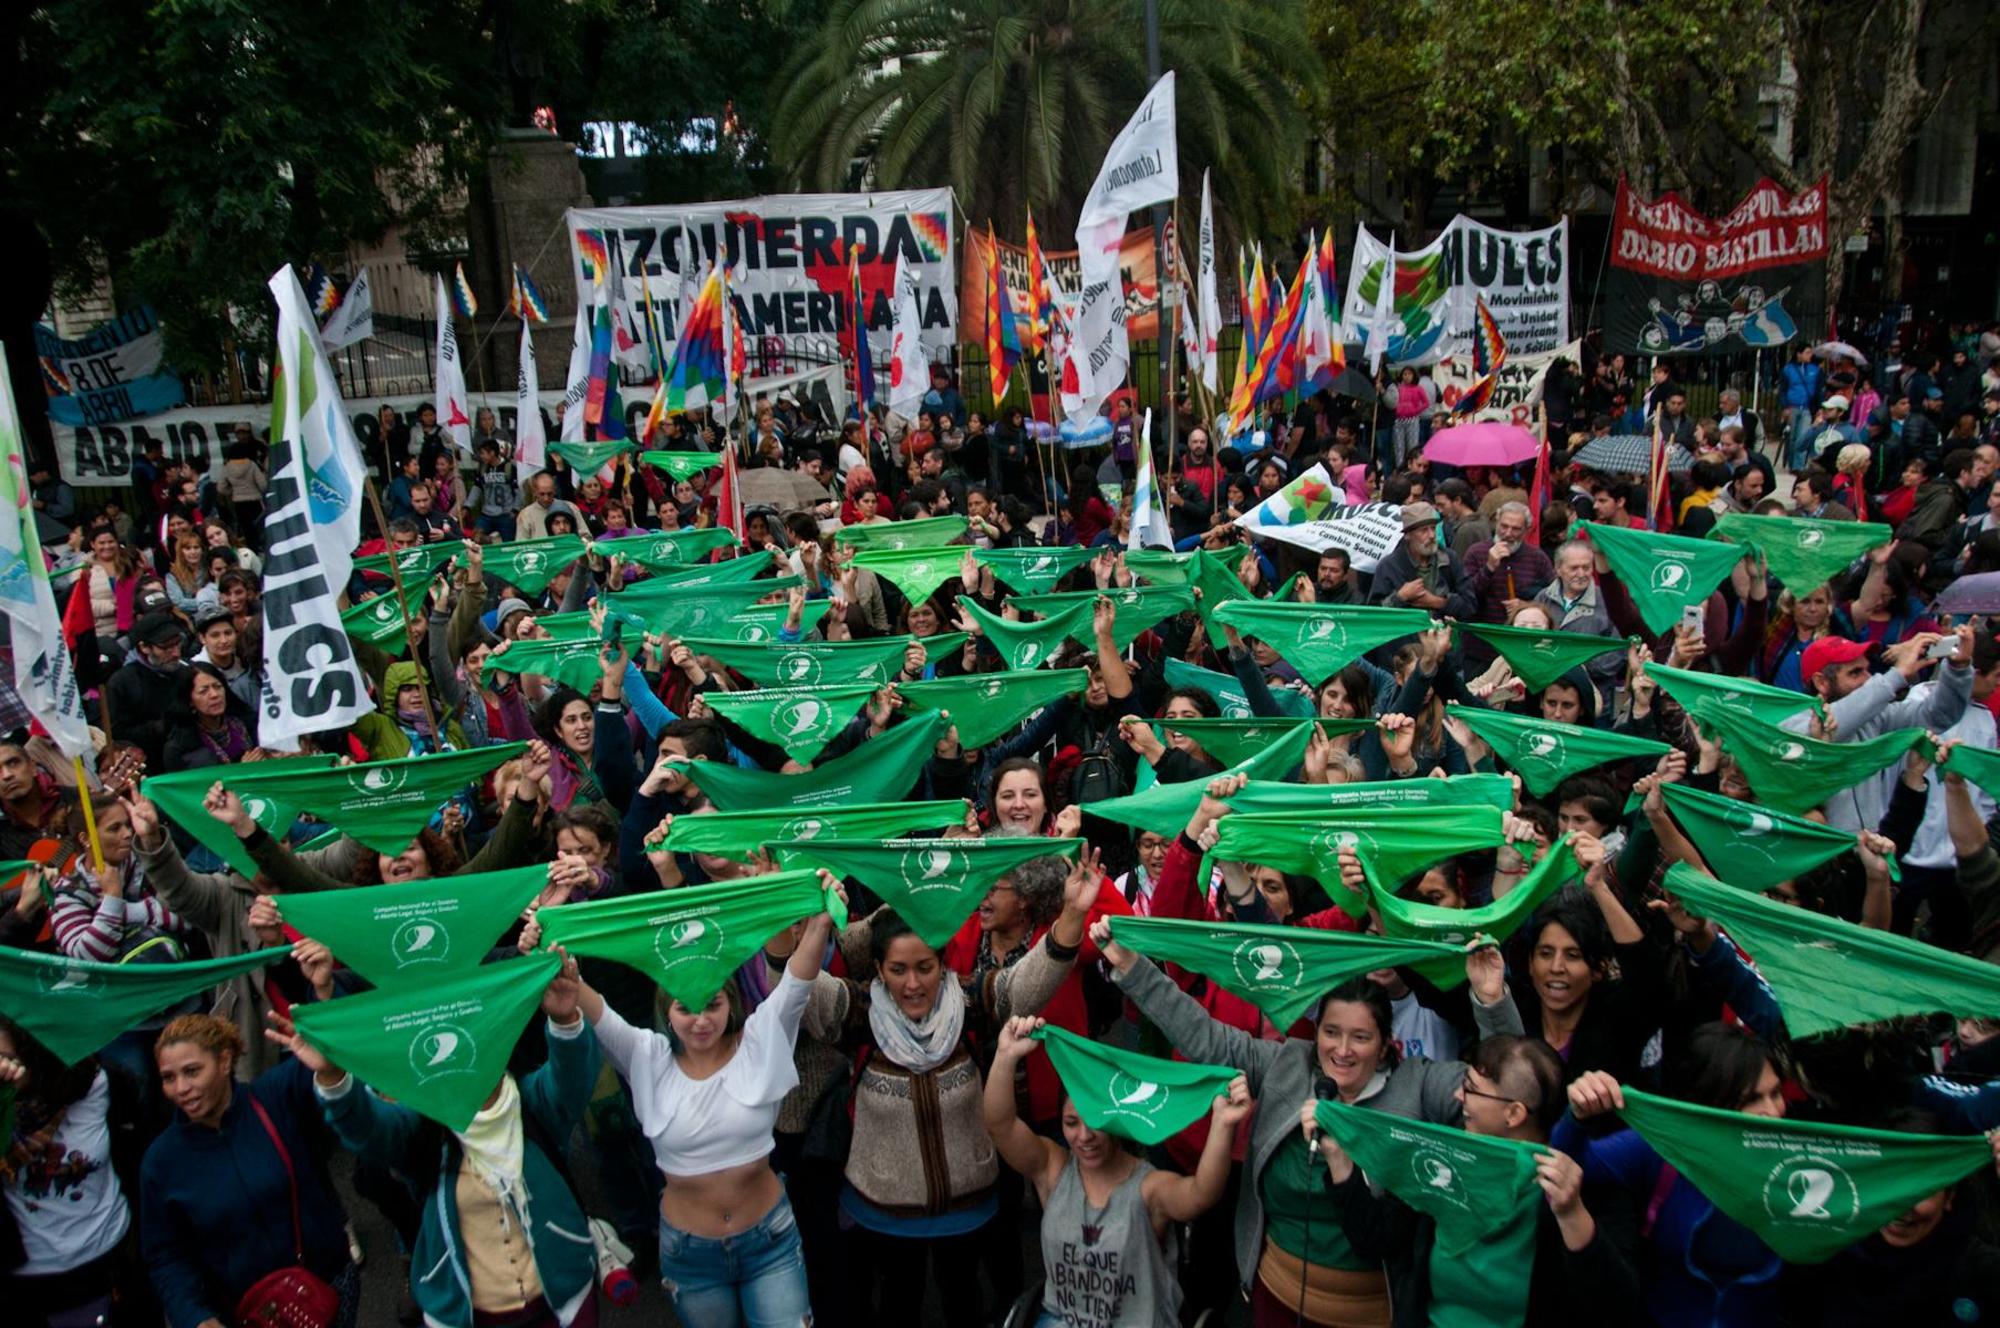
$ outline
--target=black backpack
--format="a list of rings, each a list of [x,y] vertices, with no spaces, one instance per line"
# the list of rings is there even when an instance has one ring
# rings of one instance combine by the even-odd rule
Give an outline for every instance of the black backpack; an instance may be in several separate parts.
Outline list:
[[[1071,800],[1088,811],[1089,804],[1108,798],[1123,796],[1131,792],[1131,782],[1112,747],[1116,730],[1114,726],[1105,729],[1094,744],[1083,752],[1073,773],[1071,783]]]

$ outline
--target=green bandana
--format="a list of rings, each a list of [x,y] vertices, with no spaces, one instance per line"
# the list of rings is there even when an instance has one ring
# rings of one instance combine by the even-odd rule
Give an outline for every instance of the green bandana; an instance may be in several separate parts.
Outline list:
[[[535,623],[548,632],[551,639],[569,642],[591,639],[601,641],[605,640],[599,628],[591,621],[592,615],[588,610],[535,616]],[[606,622],[619,622],[631,638],[636,642],[636,634],[652,630],[649,624],[636,614],[619,607],[606,609]]]
[[[330,771],[337,758],[331,755],[306,755],[217,767],[205,767],[144,777],[141,788],[144,795],[198,842],[213,851],[246,879],[255,876],[260,868],[229,826],[210,815],[203,804],[207,791],[218,781],[237,794],[252,819],[268,832],[282,839],[298,815],[299,804],[289,800],[282,802],[267,795],[260,786],[266,782],[299,771]]]
[[[1221,923],[1113,915],[1108,919],[1114,940],[1157,961],[1170,962],[1202,974],[1259,1007],[1281,1030],[1289,1027],[1342,981],[1381,969],[1409,965],[1434,982],[1446,981],[1455,969],[1463,978],[1464,948],[1423,941],[1401,940],[1311,928]]]
[[[870,684],[740,692],[709,691],[702,694],[708,707],[764,742],[779,746],[791,759],[805,765],[813,761],[861,710],[877,689]]]
[[[1243,688],[1235,676],[1199,667],[1177,659],[1164,660],[1164,678],[1168,688],[1199,687],[1215,699],[1224,718],[1235,720],[1253,719],[1253,712]],[[1269,689],[1271,696],[1282,717],[1309,718],[1314,714],[1313,698],[1289,687],[1274,686]]]
[[[1187,585],[1195,581],[1198,552],[1175,552],[1159,549],[1126,550],[1124,563],[1130,572],[1155,585]]]
[[[1207,781],[1197,780],[1180,783],[1159,783],[1143,792],[1084,803],[1084,812],[1140,830],[1151,829],[1170,832],[1186,824],[1205,794]],[[1300,764],[1310,739],[1310,729],[1302,725],[1258,753],[1220,772],[1217,777],[1242,773],[1261,779],[1281,780]]]
[[[1497,848],[1505,842],[1501,812],[1485,805],[1452,808],[1414,807],[1363,810],[1239,813],[1217,821],[1218,840],[1208,856],[1225,861],[1245,861],[1316,877],[1336,904],[1355,917],[1365,916],[1367,902],[1341,882],[1338,861],[1339,850],[1350,847],[1394,883],[1457,854]]]
[[[1304,785],[1254,778],[1227,802],[1237,812],[1286,812],[1353,809],[1368,812],[1404,807],[1446,807],[1491,806],[1507,812],[1515,807],[1515,791],[1512,781],[1499,774],[1476,774],[1453,777],[1359,782],[1334,785]]]
[[[738,812],[677,815],[672,821],[663,846],[675,853],[703,853],[743,860],[770,844],[782,841],[877,839],[901,837],[917,830],[938,830],[963,825],[969,806],[963,799],[827,807],[810,812]],[[788,861],[802,860],[810,854],[802,848],[789,851]]]
[[[454,1131],[465,1131],[501,1079],[521,1031],[540,1004],[547,985],[562,965],[558,955],[545,952],[437,977],[419,987],[389,988],[295,1008],[296,1027],[311,1045],[369,1087]]]
[[[1091,614],[1098,598],[1110,598],[1115,608],[1113,641],[1121,652],[1141,635],[1169,617],[1194,610],[1195,603],[1192,591],[1188,587],[1150,586],[1011,597],[1008,602],[1018,610],[1054,617],[1080,604],[1087,609],[1069,635],[1088,649],[1094,645],[1095,631]]]
[[[764,687],[811,687],[823,685],[865,683],[881,686],[900,675],[907,646],[918,637],[900,636],[848,642],[812,642],[749,644],[705,638],[687,638],[683,642],[698,654],[706,655]],[[948,633],[921,639],[931,660],[963,646],[964,633]]]
[[[1077,604],[1064,611],[1039,620],[1010,620],[985,610],[969,598],[961,597],[957,601],[960,610],[979,626],[982,633],[1010,670],[1019,671],[1038,668],[1055,658],[1066,639],[1079,631],[1091,632],[1093,610],[1089,604]]]
[[[1081,546],[1051,546],[976,550],[974,556],[979,563],[992,569],[997,580],[1014,591],[1031,594],[1049,592],[1070,572],[1089,563],[1100,552],[1097,548]]]
[[[1705,605],[1709,595],[1725,580],[1744,555],[1741,549],[1727,544],[1632,529],[1613,527],[1586,521],[1579,526],[1595,549],[1601,552],[1629,594],[1651,632],[1664,634],[1678,624],[1686,607]]]
[[[1169,586],[1191,585],[1199,592],[1199,606],[1211,644],[1218,653],[1226,648],[1226,637],[1220,625],[1213,617],[1213,611],[1223,603],[1251,597],[1235,569],[1248,549],[1239,546],[1229,550],[1198,550],[1186,553],[1172,553],[1162,550],[1128,551],[1124,558],[1128,570],[1154,585]]]
[[[1545,796],[1574,774],[1610,763],[1636,759],[1654,761],[1675,749],[1665,743],[1573,724],[1534,719],[1484,707],[1447,705],[1446,716],[1460,719],[1512,769],[1535,796]]]
[[[823,911],[833,914],[836,926],[846,926],[846,907],[823,885],[816,869],[801,869],[706,885],[544,908],[539,913],[545,943],[562,945],[572,953],[619,962],[651,977],[674,999],[691,1011],[700,1011],[723,985],[779,931]]]
[[[1821,1263],[1869,1236],[1919,1202],[1993,1163],[1991,1146],[1985,1137],[1907,1134],[1850,1126],[1764,1118],[1662,1098],[1625,1086],[1622,1116],[1645,1141],[1723,1212],[1752,1231],[1782,1259],[1797,1264]]]
[[[957,730],[962,748],[982,748],[1009,733],[1035,712],[1065,696],[1081,693],[1089,683],[1086,669],[974,674],[898,684],[897,691],[916,710],[941,710]]]
[[[716,561],[703,562],[673,570],[659,570],[615,593],[623,595],[641,591],[660,591],[670,587],[679,587],[742,583],[757,579],[773,565],[774,555],[769,549],[741,553],[737,556]]]
[[[1762,554],[1772,574],[1798,597],[1809,595],[1870,551],[1890,541],[1895,533],[1889,525],[1728,512],[1718,518],[1708,538],[1747,544]]]
[[[1961,742],[1951,749],[1946,760],[1941,763],[1943,768],[1968,780],[1984,790],[1991,796],[2000,797],[2000,752],[1975,748]]]
[[[586,553],[586,543],[580,535],[571,534],[488,546],[483,555],[485,572],[505,584],[513,586],[529,596],[545,590],[550,580]]]
[[[1656,662],[1650,662],[1644,666],[1648,676],[1691,715],[1704,701],[1765,724],[1776,725],[1792,715],[1808,710],[1822,711],[1823,707],[1815,697],[1791,690],[1774,687],[1745,678],[1675,669]]]
[[[1926,737],[1919,728],[1893,730],[1863,741],[1825,742],[1732,714],[1713,701],[1702,701],[1691,714],[1737,763],[1760,802],[1798,814],[1822,805],[1836,793],[1860,783],[1902,760],[1911,747]]]
[[[1074,857],[1084,841],[1074,838],[1010,837],[993,839],[913,839],[828,841],[816,840],[775,845],[780,851],[804,849],[812,862],[860,882],[894,908],[926,944],[939,949],[952,938],[997,882],[1030,860],[1048,856]]]
[[[731,638],[742,643],[764,643],[777,641],[788,616],[790,606],[786,603],[753,605],[740,611],[712,630],[720,637]],[[799,630],[802,636],[814,632],[833,606],[829,598],[807,600],[801,612]]]
[[[909,520],[895,520],[879,523],[842,526],[835,534],[836,542],[857,549],[889,549],[934,548],[948,545],[963,536],[967,529],[967,520],[964,516],[952,515]]]
[[[607,648],[589,623],[559,622],[550,629],[554,634],[548,638],[522,638],[502,643],[489,654],[485,667],[487,673],[544,677],[588,695],[590,688],[603,678],[602,652]]]
[[[284,807],[305,809],[376,852],[394,854],[406,848],[448,798],[526,750],[526,744],[520,742],[332,768],[288,770],[274,775],[256,774],[240,788],[238,770],[252,767],[222,767],[221,782],[248,802],[253,795]]]
[[[678,570],[697,563],[714,551],[735,546],[740,542],[737,535],[725,527],[680,529],[655,533],[635,534],[591,541],[591,552],[607,557],[613,557],[651,569]]]
[[[621,612],[633,614],[645,622],[649,631],[677,639],[698,637],[724,631],[737,615],[757,607],[770,596],[779,595],[802,583],[796,576],[742,580],[719,579],[709,583],[667,582],[665,578],[655,578],[608,597],[608,605]],[[781,615],[786,607],[782,600],[774,605]]]
[[[1464,946],[1480,935],[1503,944],[1547,897],[1577,878],[1580,870],[1567,836],[1562,837],[1505,896],[1479,908],[1452,909],[1400,897],[1379,882],[1378,871],[1368,855],[1361,855],[1361,863],[1370,881],[1370,902],[1379,914],[1383,935],[1396,939],[1419,939]]]
[[[1232,765],[1244,760],[1300,727],[1307,727],[1310,742],[1310,727],[1315,725],[1331,738],[1368,731],[1378,727],[1375,720],[1323,719],[1205,719],[1153,721],[1155,731],[1181,734],[1196,743],[1215,760],[1224,765]]]
[[[407,652],[406,619],[393,590],[368,598],[340,612],[341,622],[349,637],[380,648],[393,647],[393,652],[399,656]],[[424,602],[430,588],[429,581],[405,582],[404,603],[410,620],[421,620],[425,615]]]
[[[1731,884],[1760,891],[1801,875],[1857,847],[1855,834],[1800,817],[1669,782],[1660,788],[1669,812],[1714,873]]]
[[[1237,1071],[1231,1067],[1170,1060],[1121,1050],[1079,1036],[1047,1023],[1031,1035],[1042,1044],[1083,1122],[1090,1127],[1150,1146],[1160,1144],[1207,1115],[1217,1097],[1225,1097]]]
[[[1777,996],[1792,1037],[1804,1038],[1845,1027],[1911,1015],[1950,1014],[1962,1017],[2000,1017],[2000,968],[1887,932],[1863,927],[1728,886],[1681,863],[1668,870],[1663,887],[1679,898],[1691,914],[1716,921],[1748,953]]]
[[[414,545],[396,552],[395,559],[406,586],[414,582],[426,585],[457,556],[464,552],[462,543],[447,540]],[[390,554],[386,552],[352,559],[355,571],[377,572],[386,577],[390,575]]]
[[[475,873],[403,883],[274,896],[285,923],[302,935],[325,944],[341,962],[377,987],[404,987],[427,984],[439,977],[481,964],[489,950],[547,883],[548,868],[539,864],[508,871]]]
[[[1405,608],[1284,604],[1248,599],[1231,601],[1215,608],[1209,617],[1273,648],[1315,688],[1357,658],[1382,645],[1434,626],[1428,611]]]
[[[907,548],[862,548],[854,554],[853,564],[890,581],[912,605],[928,601],[944,583],[960,576],[966,546],[916,546]]]
[[[615,458],[636,450],[632,442],[626,439],[588,441],[551,441],[547,444],[548,450],[562,456],[576,472],[579,479],[593,477]]]
[[[1314,1110],[1321,1129],[1337,1140],[1370,1180],[1436,1223],[1436,1240],[1429,1257],[1430,1293],[1427,1322],[1434,1328],[1496,1328],[1525,1321],[1543,1197],[1537,1178],[1536,1155],[1549,1151],[1545,1146],[1483,1135],[1324,1100]]]
[[[705,471],[721,467],[723,460],[721,454],[699,451],[646,450],[639,453],[639,462],[666,471],[675,481],[688,480]]]
[[[669,764],[687,775],[720,811],[763,811],[891,802],[905,798],[921,776],[944,726],[942,718],[933,713],[910,717],[841,756],[807,772],[788,774],[742,769],[726,761],[676,761]]]
[[[178,963],[98,963],[0,946],[0,1008],[67,1064],[76,1064],[149,1016],[233,978],[286,959],[290,947],[278,946],[230,958]]]
[[[1538,692],[1574,669],[1585,665],[1604,654],[1623,650],[1626,643],[1618,639],[1579,633],[1459,623],[1456,630],[1472,635],[1490,645],[1532,692]]]

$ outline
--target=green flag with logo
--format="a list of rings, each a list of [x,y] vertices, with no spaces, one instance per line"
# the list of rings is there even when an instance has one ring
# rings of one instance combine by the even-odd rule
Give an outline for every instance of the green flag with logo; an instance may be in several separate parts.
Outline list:
[[[1446,715],[1461,720],[1493,750],[1536,796],[1545,796],[1571,776],[1603,765],[1635,759],[1652,762],[1675,749],[1666,743],[1568,723],[1535,719],[1481,706],[1446,706]]]
[[[670,765],[686,774],[721,811],[769,811],[890,802],[906,797],[922,775],[944,726],[941,717],[932,712],[913,716],[862,742],[853,750],[805,772],[787,774],[743,769],[727,761],[674,761]]]
[[[535,623],[548,632],[551,638],[568,642],[587,639],[604,640],[601,630],[592,620],[592,612],[588,610],[535,616]],[[620,624],[628,640],[636,644],[638,635],[653,630],[650,624],[641,617],[620,607],[610,607],[605,610],[607,624],[613,622]]]
[[[868,684],[738,692],[711,691],[701,694],[709,708],[761,740],[779,747],[800,764],[811,763],[862,709],[877,689]]]
[[[616,558],[651,569],[678,570],[697,565],[712,552],[737,545],[740,541],[734,532],[722,527],[690,528],[629,535],[591,541],[591,552],[610,558]]]
[[[257,774],[249,786],[251,793],[278,805],[307,811],[375,851],[393,854],[404,850],[448,798],[526,750],[526,743],[515,743],[329,768],[289,770],[275,775]],[[226,767],[221,782],[241,796],[236,771],[253,767]]]
[[[841,526],[835,533],[836,543],[856,549],[888,549],[935,548],[951,544],[966,533],[968,523],[964,516],[949,515],[911,520],[894,520],[878,523]]]
[[[498,580],[531,595],[542,592],[552,579],[586,552],[585,540],[579,535],[569,534],[538,539],[491,545],[483,553],[483,570]]]
[[[558,622],[552,630],[560,633],[546,638],[524,638],[503,642],[490,653],[485,668],[489,673],[544,677],[588,695],[590,688],[601,680],[603,675],[602,655],[607,646],[588,623],[579,624],[572,622]]]
[[[439,976],[419,986],[399,986],[294,1008],[296,1028],[315,1049],[367,1086],[454,1131],[465,1131],[500,1081],[517,1040],[561,965],[559,955],[545,952]]]
[[[1716,876],[1736,886],[1761,891],[1801,875],[1856,848],[1856,834],[1784,812],[1669,782],[1660,788],[1670,814]]]
[[[1173,1060],[1139,1054],[1087,1039],[1047,1023],[1031,1035],[1041,1043],[1083,1122],[1090,1127],[1150,1146],[1160,1144],[1209,1114],[1217,1097],[1225,1097],[1238,1071],[1231,1067]]]
[[[1191,588],[1183,586],[1144,586],[1009,597],[1008,603],[1017,610],[1055,617],[1082,604],[1084,611],[1068,634],[1087,648],[1094,646],[1095,630],[1092,616],[1097,599],[1109,598],[1114,606],[1113,640],[1119,651],[1128,648],[1138,637],[1171,616],[1192,611],[1196,605]]]
[[[1238,812],[1292,812],[1317,810],[1370,811],[1401,807],[1440,807],[1489,806],[1511,812],[1516,802],[1515,787],[1509,778],[1492,773],[1436,778],[1355,782],[1332,785],[1296,784],[1255,777],[1226,802]]]
[[[575,471],[579,479],[597,476],[603,468],[617,457],[636,450],[635,445],[628,439],[592,440],[548,441],[548,450],[562,456]]]
[[[327,946],[337,959],[376,987],[411,986],[478,965],[509,926],[536,897],[548,880],[548,867],[538,864],[506,871],[459,874],[441,878],[309,893],[286,893],[274,897],[286,926]]]
[[[1821,710],[1822,706],[1815,697],[1787,689],[1774,687],[1746,678],[1677,669],[1655,662],[1644,665],[1647,676],[1691,715],[1704,700],[1765,724],[1776,725],[1792,715],[1808,710]]]
[[[1225,719],[1250,720],[1254,714],[1243,688],[1234,675],[1211,670],[1171,658],[1164,661],[1164,677],[1168,688],[1199,687],[1215,699]],[[1315,713],[1312,697],[1290,687],[1272,686],[1269,690],[1273,701],[1282,716],[1309,718]]]
[[[1281,603],[1240,598],[1220,605],[1208,615],[1215,621],[1234,628],[1241,634],[1264,642],[1293,666],[1304,680],[1316,687],[1355,659],[1384,644],[1428,629],[1434,625],[1428,611],[1407,608]]]
[[[233,978],[287,959],[290,947],[279,946],[229,958],[177,963],[101,963],[0,946],[0,1008],[67,1064],[75,1064],[156,1013]]]
[[[758,579],[773,565],[774,554],[767,549],[741,552],[735,556],[717,561],[703,562],[670,570],[658,570],[614,593],[655,592],[671,587],[741,583]]]
[[[639,453],[639,462],[666,471],[675,481],[688,480],[703,472],[721,467],[723,459],[721,454],[701,451],[646,450]]]
[[[1645,1141],[1721,1211],[1752,1231],[1781,1258],[1796,1264],[1819,1264],[1870,1236],[1922,1200],[1993,1164],[1991,1144],[1981,1135],[1937,1136],[1760,1117],[1655,1096],[1626,1086],[1620,1115]]]
[[[394,557],[399,571],[406,584],[414,582],[426,585],[459,555],[465,551],[461,542],[447,540],[413,545],[394,552]],[[353,566],[356,571],[379,573],[385,577],[390,575],[391,554],[384,552],[353,558]]]
[[[1181,585],[1192,584],[1197,574],[1198,551],[1177,552],[1161,549],[1126,550],[1124,557],[1126,567],[1133,574],[1153,584],[1164,585]]]
[[[1206,781],[1197,780],[1180,783],[1160,783],[1139,793],[1104,799],[1084,804],[1084,812],[1141,830],[1150,829],[1171,833],[1186,824],[1205,794]],[[1300,765],[1310,738],[1310,729],[1302,725],[1254,755],[1222,771],[1217,775],[1246,774],[1255,779],[1283,780]]]
[[[1536,1158],[1547,1146],[1489,1136],[1324,1100],[1314,1109],[1319,1126],[1347,1152],[1371,1182],[1435,1222],[1436,1238],[1429,1255],[1430,1293],[1427,1322],[1435,1328],[1497,1328],[1525,1321],[1544,1194],[1537,1182]]]
[[[718,626],[709,629],[719,639],[731,639],[745,643],[764,643],[777,641],[788,617],[789,604],[781,602],[754,605],[739,611]],[[801,611],[799,631],[803,637],[815,631],[832,607],[831,599],[822,598],[807,601]]]
[[[810,841],[901,838],[916,830],[939,830],[963,825],[970,805],[963,799],[830,806],[809,811],[688,813],[674,816],[663,845],[671,852],[702,853],[742,860],[772,844],[789,840],[795,846],[787,851],[788,862],[810,860]]]
[[[1081,693],[1088,685],[1088,672],[1081,668],[1050,671],[1028,671],[962,675],[898,684],[897,690],[911,707],[920,710],[940,710],[958,731],[959,743],[966,748],[982,748],[1015,730],[1027,717],[1065,696]]]
[[[1310,729],[1314,726],[1332,738],[1376,729],[1378,723],[1372,719],[1250,719],[1204,718],[1191,720],[1167,719],[1153,721],[1154,730],[1165,741],[1165,734],[1179,734],[1196,743],[1214,759],[1225,765],[1236,764],[1304,725],[1310,742]]]
[[[1444,981],[1454,969],[1463,977],[1465,948],[1418,940],[1403,940],[1310,928],[1112,915],[1109,920],[1114,940],[1159,962],[1169,962],[1199,973],[1259,1007],[1281,1029],[1289,1027],[1342,981],[1381,969],[1408,965],[1434,982]]]
[[[1063,611],[1038,620],[1015,620],[991,613],[969,598],[959,597],[957,604],[1005,662],[1009,670],[1022,671],[1038,668],[1055,658],[1066,640],[1080,631],[1090,632],[1093,610],[1090,604],[1078,603]]]
[[[1677,626],[1686,607],[1703,605],[1745,553],[1730,544],[1605,525],[1585,520],[1579,527],[1623,584],[1650,631],[1660,635]]]
[[[1379,916],[1383,934],[1392,938],[1420,939],[1461,946],[1469,944],[1479,935],[1500,943],[1508,939],[1542,902],[1582,874],[1566,834],[1502,897],[1477,908],[1453,909],[1398,896],[1366,853],[1358,856],[1370,882],[1370,904]]]
[[[747,643],[703,637],[688,637],[683,642],[700,655],[706,655],[764,687],[791,688],[863,683],[882,686],[901,674],[907,647],[919,639],[908,635],[843,642]],[[964,633],[946,633],[922,639],[929,658],[934,660],[964,645]]]
[[[203,804],[207,792],[218,781],[237,794],[251,818],[271,834],[282,837],[300,813],[299,803],[270,797],[260,786],[265,782],[298,771],[330,771],[337,758],[332,755],[305,755],[194,769],[145,776],[140,791],[194,839],[220,856],[230,867],[248,879],[260,870],[231,827],[210,815]]]
[[[1581,667],[1607,653],[1623,651],[1626,643],[1620,639],[1565,631],[1549,631],[1481,624],[1459,623],[1455,629],[1488,643],[1532,692],[1541,690],[1576,668]]]
[[[1792,1037],[1804,1038],[1841,1028],[1912,1015],[1950,1014],[1960,1017],[2000,1017],[2000,968],[1902,936],[1816,913],[1728,885],[1681,863],[1667,872],[1664,885],[1693,915],[1714,920],[1747,952],[1776,995]]]
[[[1839,792],[1872,777],[1903,759],[1911,747],[1926,739],[1920,728],[1892,730],[1864,741],[1825,742],[1731,713],[1712,699],[1698,704],[1692,714],[1697,724],[1721,745],[1725,754],[1735,759],[1760,802],[1790,812],[1801,813],[1819,806]]]
[[[947,582],[959,576],[967,548],[963,546],[917,547],[907,548],[861,548],[854,554],[854,565],[889,580],[911,604],[925,602]]]
[[[1965,743],[1959,743],[1951,748],[1946,759],[1942,763],[1942,768],[1956,774],[1978,786],[1992,796],[2000,799],[2000,752],[1973,747]]]
[[[847,924],[846,906],[824,886],[816,869],[800,869],[705,885],[556,906],[539,910],[545,944],[559,944],[574,954],[615,961],[648,975],[669,995],[690,1010],[701,1010],[722,986],[777,933],[803,919],[828,911],[839,928]]]
[[[781,596],[802,582],[795,576],[736,581],[724,580],[704,584],[676,583],[660,585],[657,577],[609,597],[609,607],[641,618],[650,631],[673,638],[690,640],[726,634],[733,619],[773,596]],[[775,602],[781,623],[785,604],[781,598]]]
[[[1050,592],[1070,572],[1089,563],[1101,551],[1094,547],[1074,545],[975,550],[974,557],[981,564],[991,568],[996,579],[1017,593],[1033,594]]]
[[[349,636],[379,648],[390,649],[396,656],[407,653],[406,619],[419,620],[425,616],[424,603],[430,589],[429,581],[405,582],[405,592],[400,604],[393,590],[363,600],[341,611],[341,622]]]
[[[1337,855],[1345,847],[1370,860],[1387,881],[1396,882],[1458,854],[1496,848],[1505,842],[1503,815],[1497,808],[1476,805],[1459,807],[1413,807],[1232,814],[1217,821],[1217,841],[1207,856],[1226,861],[1244,861],[1316,877],[1335,903],[1357,918],[1365,915],[1367,902],[1341,882]]]
[[[812,862],[862,883],[896,910],[926,944],[938,949],[952,938],[997,881],[1032,859],[1049,856],[1074,857],[1084,841],[1075,838],[1010,837],[989,839],[809,840],[804,846]],[[801,843],[777,844],[779,851],[800,849]]]
[[[1719,516],[1708,538],[1750,545],[1762,554],[1772,574],[1797,596],[1809,595],[1872,550],[1889,542],[1895,534],[1889,525],[1849,521],[1843,522],[1787,516],[1761,516],[1732,511]]]

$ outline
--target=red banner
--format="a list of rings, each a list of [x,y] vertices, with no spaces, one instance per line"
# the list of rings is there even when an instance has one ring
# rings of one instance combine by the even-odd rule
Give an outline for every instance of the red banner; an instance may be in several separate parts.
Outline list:
[[[1677,281],[1725,278],[1764,268],[1819,261],[1827,256],[1826,179],[1794,196],[1769,179],[1760,180],[1738,206],[1722,219],[1710,219],[1670,192],[1652,201],[1641,200],[1622,177],[1616,198],[1611,265]]]

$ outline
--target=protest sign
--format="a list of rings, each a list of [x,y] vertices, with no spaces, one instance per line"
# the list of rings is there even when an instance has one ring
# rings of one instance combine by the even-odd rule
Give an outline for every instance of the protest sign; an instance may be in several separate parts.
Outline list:
[[[1460,418],[1476,421],[1502,421],[1523,428],[1533,428],[1549,369],[1559,358],[1574,365],[1580,363],[1581,341],[1570,341],[1554,351],[1538,354],[1517,354],[1510,342],[1507,356],[1492,376],[1494,385],[1485,405]],[[1450,409],[1485,376],[1476,372],[1469,356],[1451,355],[1440,361],[1433,370],[1444,407]]]
[[[1543,355],[1554,353],[1570,341],[1569,306],[1569,239],[1567,217],[1547,229],[1517,232],[1501,231],[1463,215],[1453,217],[1440,241],[1455,306],[1461,302],[1467,315],[1482,298],[1498,325],[1511,357],[1518,354]]]
[[[47,325],[35,324],[34,337],[48,399],[47,408],[51,422],[74,426],[113,423],[152,414],[180,405],[183,399],[182,382],[172,372],[161,372],[163,335],[152,307],[143,306],[92,328],[80,338],[64,338]]]

